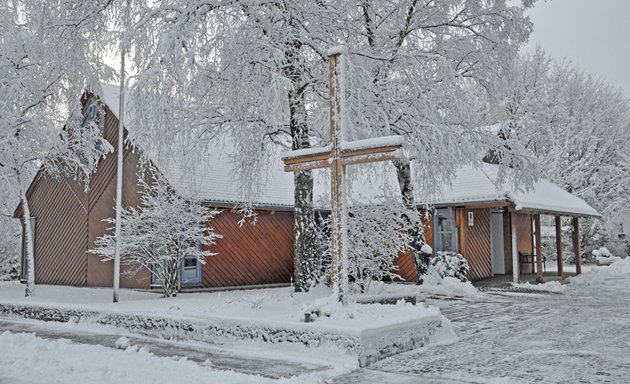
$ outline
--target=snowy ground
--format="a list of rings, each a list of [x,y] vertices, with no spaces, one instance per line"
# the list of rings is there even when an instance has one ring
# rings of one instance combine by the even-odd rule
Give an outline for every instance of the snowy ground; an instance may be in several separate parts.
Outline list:
[[[24,286],[18,282],[0,282],[0,303],[22,305],[37,305],[55,308],[78,309],[112,313],[155,315],[176,319],[219,320],[238,321],[245,324],[254,323],[299,328],[305,327],[353,333],[366,329],[391,326],[406,320],[411,320],[424,316],[440,315],[438,309],[401,303],[397,305],[357,305],[352,303],[347,307],[342,307],[331,294],[330,288],[318,287],[307,293],[294,293],[291,287],[277,288],[180,294],[178,297],[164,298],[157,292],[121,290],[119,303],[112,303],[112,290],[105,288],[84,288],[44,285],[36,287],[36,296],[24,298]],[[409,294],[414,295],[418,294],[418,289],[412,285],[396,285],[374,284],[376,288],[373,293],[380,296]],[[304,325],[304,313],[313,310],[321,311],[322,316],[313,323]],[[426,292],[440,292],[443,286],[437,286],[432,290]],[[454,284],[466,288],[474,288],[461,284]]]
[[[383,347],[386,356],[409,342],[413,331],[414,341],[407,348],[426,343],[426,336],[431,341],[453,336],[447,321],[434,333],[443,321],[439,309],[422,304],[414,305],[401,301],[394,305],[352,303],[343,308],[325,287],[314,289],[305,294],[293,294],[288,287],[247,291],[215,292],[183,294],[175,298],[163,299],[156,293],[122,290],[119,304],[111,303],[111,289],[80,288],[56,286],[38,286],[34,297],[23,298],[24,285],[14,283],[0,283],[0,305],[28,316],[34,307],[55,308],[65,313],[74,310],[69,323],[41,323],[19,319],[13,313],[10,317],[11,322],[0,320],[0,332],[5,331],[0,342],[7,345],[25,343],[40,351],[37,358],[45,360],[47,369],[59,366],[55,360],[65,355],[66,360],[86,347],[85,356],[106,361],[110,358],[97,356],[113,352],[112,360],[118,352],[99,348],[105,346],[113,347],[122,335],[134,341],[128,353],[140,353],[132,359],[156,361],[169,356],[186,357],[203,366],[208,359],[214,368],[235,370],[241,373],[258,373],[264,377],[299,382],[320,379],[356,369],[361,361],[382,355]],[[133,320],[130,329],[164,323],[159,319],[166,319],[168,323],[160,337],[174,338],[172,345],[165,345],[165,341],[144,339],[124,329],[97,325],[98,314],[122,314]],[[0,371],[0,376],[17,377],[19,371],[16,362],[31,354],[28,349],[13,348],[9,351],[0,350],[0,364],[6,363],[7,372]],[[371,297],[416,296],[419,288],[412,286],[375,284]],[[477,293],[470,285],[446,281],[424,292],[442,291],[451,285]],[[33,337],[29,339],[16,339],[14,333],[33,333],[46,339],[68,339],[74,343],[63,341],[48,341]],[[72,378],[81,378],[84,372],[69,365],[64,368]],[[198,346],[203,352],[185,344],[192,339],[207,341],[206,345]],[[304,323],[304,312],[320,313],[314,322]],[[243,382],[237,374],[235,379],[221,378],[220,382]],[[38,382],[36,373],[31,371],[27,382]],[[212,336],[196,332],[211,329]],[[182,328],[170,328],[171,324],[184,324]],[[150,320],[136,321],[136,315]],[[97,364],[93,369],[108,371]],[[242,333],[248,337],[234,337]]]
[[[311,362],[294,360],[282,367],[285,373],[274,379],[262,369],[264,377],[221,370],[219,364],[212,366],[213,357],[203,360],[196,352],[187,359],[181,359],[182,353],[173,358],[162,357],[151,344],[144,344],[130,336],[128,341],[119,342],[119,349],[90,345],[82,345],[77,342],[43,340],[32,335],[7,332],[0,334],[0,383],[32,383],[41,382],[60,383],[86,381],[94,383],[116,382],[125,383],[168,383],[184,381],[234,383],[264,382],[287,383],[512,383],[624,383],[630,375],[630,295],[626,294],[630,283],[630,260],[624,260],[610,267],[597,267],[578,277],[572,279],[568,286],[553,293],[524,294],[509,292],[473,293],[443,298],[442,293],[437,295],[427,294],[427,302],[438,307],[450,319],[459,339],[401,354],[375,363],[363,370],[334,360],[337,356],[313,356]],[[296,369],[295,377],[287,377],[287,369]],[[251,354],[241,353],[243,360],[254,359]],[[277,352],[270,351],[267,357],[278,357]],[[262,349],[257,352],[259,357],[267,352]],[[177,345],[182,351],[191,346]]]
[[[378,383],[386,381],[400,383],[625,383],[630,379],[630,296],[627,291],[630,286],[630,259],[625,259],[613,269],[606,267],[595,268],[572,280],[562,294],[529,294],[501,293],[487,294],[463,300],[447,300],[433,301],[450,320],[459,338],[457,342],[408,352],[373,364],[367,369],[358,370],[336,379],[334,383]]]

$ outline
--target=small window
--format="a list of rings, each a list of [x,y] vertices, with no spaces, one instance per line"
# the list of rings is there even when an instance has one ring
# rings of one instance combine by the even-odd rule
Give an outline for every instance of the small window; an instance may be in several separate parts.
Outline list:
[[[182,284],[193,284],[201,282],[201,264],[196,257],[185,256],[181,270],[180,280]],[[196,241],[195,246],[197,250],[201,250],[201,244]]]
[[[181,280],[182,284],[187,284],[198,283],[202,280],[200,279],[201,275],[201,265],[198,260],[194,257],[185,257],[181,272]]]
[[[435,251],[451,251],[458,252],[457,233],[457,227],[454,214],[454,209],[449,207],[450,208],[436,208],[434,221],[435,229]]]
[[[186,256],[183,261],[180,270],[180,282],[182,285],[191,284],[197,284],[201,282],[202,264],[198,261],[196,257],[192,257]],[[162,282],[161,281],[156,273],[152,273],[151,284],[154,286],[161,286]],[[153,264],[153,269],[158,268],[157,264]],[[201,247],[200,243],[197,243],[198,250]]]

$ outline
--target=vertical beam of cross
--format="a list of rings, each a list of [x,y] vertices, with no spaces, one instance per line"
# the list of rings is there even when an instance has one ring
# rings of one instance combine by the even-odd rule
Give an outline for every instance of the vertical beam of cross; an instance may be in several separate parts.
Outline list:
[[[344,183],[345,166],[340,158],[341,136],[343,120],[342,100],[344,96],[343,79],[342,71],[343,71],[342,54],[343,50],[335,50],[329,57],[329,96],[330,124],[329,137],[331,145],[331,160],[332,164],[331,181],[331,224],[332,228],[331,245],[331,267],[332,279],[339,301],[346,305],[348,301],[348,294],[346,232],[346,221]]]
[[[283,156],[285,171],[290,172],[326,168],[331,168],[331,278],[336,296],[345,306],[348,302],[348,283],[347,230],[346,226],[347,216],[345,205],[345,193],[344,177],[346,165],[368,163],[393,160],[400,158],[400,151],[403,141],[402,136],[391,136],[348,142],[343,141],[342,131],[349,128],[345,115],[344,54],[348,51],[343,47],[336,47],[329,50],[330,82],[329,91],[330,99],[329,103],[330,115],[329,146],[321,148],[309,148],[293,151]]]

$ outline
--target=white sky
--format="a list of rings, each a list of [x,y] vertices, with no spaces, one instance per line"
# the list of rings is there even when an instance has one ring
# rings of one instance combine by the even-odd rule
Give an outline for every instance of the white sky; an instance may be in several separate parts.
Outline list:
[[[539,0],[528,13],[534,24],[534,30],[526,49],[532,49],[538,44],[554,57],[559,60],[566,58],[594,76],[622,88],[626,96],[630,97],[630,76],[628,63],[630,59],[630,0]]]

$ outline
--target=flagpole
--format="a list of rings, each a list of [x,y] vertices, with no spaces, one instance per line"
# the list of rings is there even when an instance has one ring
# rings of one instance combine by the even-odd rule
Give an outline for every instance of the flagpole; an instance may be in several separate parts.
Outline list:
[[[115,245],[113,287],[113,302],[116,303],[119,301],[120,275],[120,263],[121,233],[122,190],[123,174],[124,142],[125,86],[125,58],[127,45],[125,33],[123,31],[121,42],[121,56],[120,79],[119,100],[118,117],[119,121],[118,128],[117,165],[116,198],[115,233]],[[126,11],[129,13],[129,9]]]

